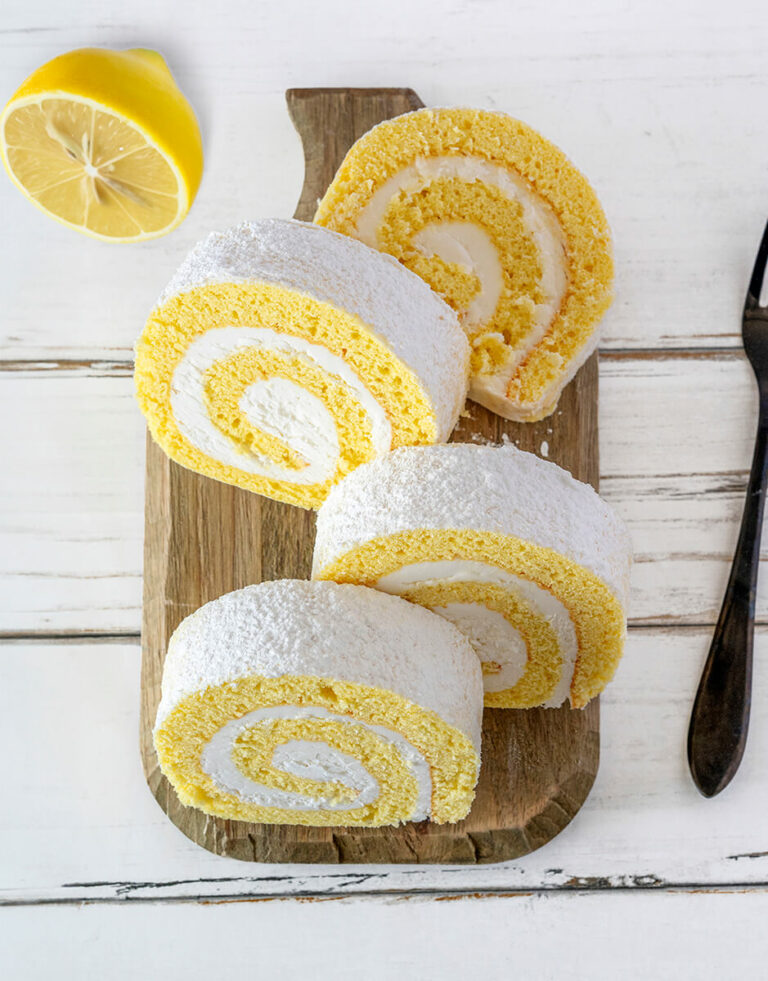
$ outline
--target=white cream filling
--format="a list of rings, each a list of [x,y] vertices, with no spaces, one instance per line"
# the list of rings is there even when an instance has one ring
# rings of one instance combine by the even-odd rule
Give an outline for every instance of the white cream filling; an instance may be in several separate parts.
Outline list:
[[[480,291],[472,299],[466,310],[461,315],[462,321],[471,334],[474,327],[486,323],[493,316],[503,289],[503,272],[496,247],[487,232],[479,226],[467,221],[446,221],[430,223],[415,234],[412,240],[415,247],[427,257],[437,255],[444,261],[460,265],[468,272],[476,276],[480,282]]]
[[[403,820],[420,821],[428,817],[431,810],[432,785],[430,767],[423,754],[401,734],[387,727],[374,725],[342,715],[334,714],[319,706],[283,705],[258,709],[229,722],[216,732],[203,749],[200,761],[203,770],[223,792],[236,795],[245,802],[261,806],[300,811],[328,810],[332,811],[351,810],[376,801],[380,792],[379,784],[359,760],[321,741],[307,740],[290,740],[276,747],[271,763],[273,767],[301,777],[321,781],[334,781],[354,791],[353,801],[340,802],[331,798],[315,797],[264,786],[249,778],[236,767],[232,759],[232,752],[236,740],[243,731],[261,723],[267,725],[274,719],[312,719],[336,721],[351,726],[361,726],[394,746],[406,763],[418,786],[417,800],[412,815],[403,815]]]
[[[497,692],[513,687],[524,673],[527,661],[527,648],[522,636],[501,613],[476,603],[462,602],[452,602],[442,606],[436,606],[431,609],[448,620],[467,637],[476,651],[483,651],[481,661],[500,666],[501,670],[494,673],[484,673],[484,686],[486,691]]]
[[[276,377],[258,381],[247,387],[239,400],[239,408],[257,430],[279,437],[308,461],[338,461],[340,449],[336,425],[333,417],[321,399],[306,390],[298,383],[282,377]]]
[[[303,457],[307,465],[298,471],[281,466],[263,455],[243,453],[210,419],[204,403],[204,375],[214,364],[240,350],[252,347],[289,353],[339,379],[363,408],[371,424],[373,445],[377,455],[382,455],[391,449],[392,432],[386,413],[359,377],[342,358],[320,345],[266,328],[228,326],[211,329],[190,344],[174,372],[171,384],[171,409],[180,432],[190,443],[207,456],[245,472],[295,484],[323,483],[334,473],[340,455],[335,421],[323,402],[296,383],[283,379],[270,379],[250,385],[241,397],[240,406],[249,419],[265,431],[280,438]]]
[[[497,188],[522,206],[522,219],[538,250],[542,269],[540,286],[544,299],[534,307],[534,328],[523,345],[514,354],[516,365],[540,341],[561,305],[568,284],[566,243],[560,224],[552,209],[516,172],[478,157],[439,156],[418,158],[384,183],[374,194],[358,216],[355,236],[366,244],[378,249],[378,232],[392,199],[402,192],[413,194],[439,178],[456,178],[468,182],[478,181]],[[436,255],[448,262],[458,263],[480,279],[481,290],[460,318],[471,337],[488,320],[496,309],[503,285],[501,267],[496,249],[485,231],[472,223],[451,220],[431,223],[414,236],[413,245],[427,256]]]
[[[519,594],[547,620],[557,637],[562,663],[560,679],[556,688],[544,707],[557,707],[569,697],[578,650],[578,641],[574,625],[566,607],[546,589],[492,564],[470,560],[444,560],[415,563],[404,566],[380,578],[375,584],[376,588],[397,595],[422,585],[469,582],[484,582],[508,588]],[[495,643],[489,648],[485,648],[485,635],[495,639],[493,620],[489,618],[487,631],[477,631],[478,644],[470,633],[469,638],[482,662],[493,661],[504,663],[496,654]],[[503,689],[491,686],[494,675],[484,675],[485,691],[498,691]],[[487,613],[496,613],[479,605]],[[515,663],[512,656],[509,663]]]

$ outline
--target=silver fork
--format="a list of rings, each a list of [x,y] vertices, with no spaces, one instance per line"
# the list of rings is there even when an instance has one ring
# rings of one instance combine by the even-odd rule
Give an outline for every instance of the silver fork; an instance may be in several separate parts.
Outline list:
[[[768,256],[768,229],[766,225],[756,259],[746,298],[742,322],[743,347],[757,379],[759,398],[758,428],[738,542],[722,606],[693,707],[688,736],[688,761],[694,782],[704,796],[713,797],[727,786],[737,771],[744,753],[750,717],[755,601],[763,517],[768,471],[768,306],[760,306],[760,299]]]

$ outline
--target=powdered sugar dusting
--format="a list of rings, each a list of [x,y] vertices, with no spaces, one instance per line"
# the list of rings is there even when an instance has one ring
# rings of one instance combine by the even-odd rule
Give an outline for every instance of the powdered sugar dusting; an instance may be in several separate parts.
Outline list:
[[[626,608],[632,545],[624,523],[589,485],[577,481],[562,468],[511,446],[489,446],[454,443],[447,446],[401,448],[372,463],[364,464],[334,488],[319,512],[314,560],[314,574],[357,545],[374,538],[420,528],[459,529],[494,532],[518,537],[563,554],[601,577]]]
[[[479,754],[483,688],[479,662],[467,639],[443,618],[401,599],[361,586],[291,580],[257,584],[227,594],[207,604],[185,619],[173,634],[166,659],[156,726],[160,724],[181,700],[197,690],[247,676],[311,675],[369,685],[392,691],[437,714],[449,724],[467,734]]]
[[[419,377],[433,405],[437,421],[439,442],[448,439],[466,399],[470,346],[453,310],[424,282],[391,257],[350,238],[312,224],[290,220],[269,219],[240,225],[208,236],[186,258],[160,297],[159,306],[174,296],[213,283],[259,281],[282,285],[357,315],[380,340]]]

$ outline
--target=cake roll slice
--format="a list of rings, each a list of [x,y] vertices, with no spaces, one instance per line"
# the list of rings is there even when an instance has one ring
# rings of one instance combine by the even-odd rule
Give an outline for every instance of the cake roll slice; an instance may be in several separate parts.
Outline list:
[[[577,481],[559,467],[512,446],[455,445],[402,449],[358,469],[335,489],[319,512],[313,574],[317,579],[364,584],[426,606],[455,624],[470,638],[483,667],[486,706],[517,708],[538,706],[555,707],[567,700],[581,708],[610,682],[622,654],[626,628],[625,613],[631,557],[630,540],[624,524],[589,486]]]
[[[466,638],[444,619],[396,597],[354,585],[285,580],[247,587],[206,604],[179,624],[169,644],[154,735],[160,765],[183,803],[226,819],[275,824],[383,826],[427,819],[441,823],[457,821],[469,812],[479,771],[482,682],[479,664]]]
[[[595,192],[562,151],[525,124],[502,113],[462,108],[418,109],[377,125],[352,146],[319,206],[315,221],[390,254],[429,283],[458,313],[472,343],[470,397],[504,417],[520,421],[539,420],[554,411],[561,390],[597,346],[597,325],[610,303],[613,269],[609,227]]]
[[[135,377],[138,400],[155,440],[173,460],[194,471],[294,505],[316,509],[334,484],[358,465],[399,446],[446,441],[466,397],[469,347],[453,311],[418,278],[397,262],[353,240],[304,222],[264,220],[210,235],[191,252],[161,296],[137,343]]]

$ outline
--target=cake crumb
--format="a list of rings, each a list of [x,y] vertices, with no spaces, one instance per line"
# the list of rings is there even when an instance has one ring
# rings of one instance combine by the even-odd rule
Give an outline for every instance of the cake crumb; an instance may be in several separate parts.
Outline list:
[[[487,437],[480,433],[476,432],[471,434],[471,442],[478,444],[487,445],[493,445],[493,440]]]
[[[549,447],[548,443],[545,439],[540,446],[540,455],[545,458],[548,458],[549,454]]]

